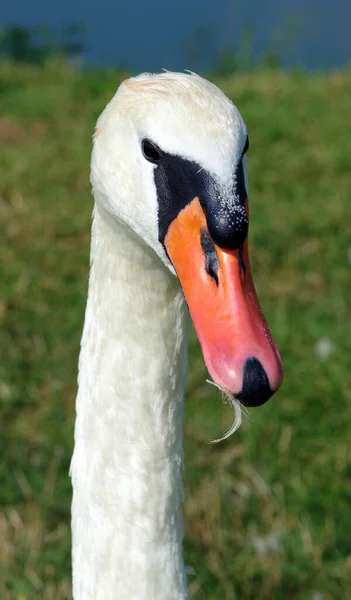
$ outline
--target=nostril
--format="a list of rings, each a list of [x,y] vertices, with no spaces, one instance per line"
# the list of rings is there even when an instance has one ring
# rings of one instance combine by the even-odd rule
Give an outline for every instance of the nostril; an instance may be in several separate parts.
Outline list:
[[[206,259],[205,268],[206,271],[215,282],[218,287],[219,282],[218,275],[219,268],[219,264],[214,244],[207,230],[203,228],[200,233],[200,240],[203,251]]]
[[[265,403],[274,393],[270,387],[267,375],[260,361],[256,357],[251,357],[245,360],[244,368],[243,383],[241,392],[236,397],[246,406],[259,406]]]

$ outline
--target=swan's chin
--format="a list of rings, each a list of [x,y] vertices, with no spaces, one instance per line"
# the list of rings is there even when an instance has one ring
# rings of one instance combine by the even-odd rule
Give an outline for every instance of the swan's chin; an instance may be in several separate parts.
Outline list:
[[[196,198],[181,211],[171,224],[165,239],[165,246],[179,278],[202,349],[206,366],[215,383],[248,406],[257,406],[266,402],[279,387],[283,376],[283,370],[280,356],[271,335],[257,298],[250,270],[247,239],[238,250],[223,250],[213,243],[207,229],[206,219],[198,198]]]

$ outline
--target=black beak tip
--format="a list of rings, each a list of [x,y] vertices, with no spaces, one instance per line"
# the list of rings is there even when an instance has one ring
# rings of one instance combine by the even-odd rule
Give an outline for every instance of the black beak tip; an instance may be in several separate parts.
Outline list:
[[[258,359],[254,357],[246,359],[244,366],[243,385],[240,393],[236,395],[242,404],[248,407],[257,407],[267,402],[274,393],[270,387],[267,375],[262,365]]]

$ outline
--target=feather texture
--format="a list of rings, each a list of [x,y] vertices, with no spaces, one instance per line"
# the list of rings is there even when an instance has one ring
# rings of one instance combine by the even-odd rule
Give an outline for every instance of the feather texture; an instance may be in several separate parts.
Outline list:
[[[234,167],[240,159],[247,134],[244,122],[231,101],[215,86],[197,75],[165,72],[159,75],[144,74],[123,83],[98,120],[95,134],[91,166],[91,179],[95,201],[92,234],[89,290],[79,364],[79,387],[76,410],[75,445],[71,468],[73,490],[72,523],[73,594],[75,600],[183,600],[187,599],[186,578],[182,555],[183,528],[182,511],[182,442],[183,400],[187,363],[188,312],[178,279],[158,236],[157,203],[153,166],[142,156],[141,141],[146,136],[166,151],[196,162],[215,174],[223,193],[232,184]]]

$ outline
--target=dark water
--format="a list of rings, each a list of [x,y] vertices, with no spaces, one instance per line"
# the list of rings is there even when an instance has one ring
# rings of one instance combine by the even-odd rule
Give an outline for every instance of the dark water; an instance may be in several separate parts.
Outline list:
[[[138,71],[159,69],[163,67],[170,69],[200,69],[211,65],[218,50],[224,47],[236,49],[246,23],[250,23],[253,30],[253,52],[256,57],[268,49],[273,49],[280,57],[284,66],[301,65],[311,69],[341,67],[351,59],[351,0],[136,0],[64,0],[54,3],[43,0],[16,0],[9,2],[2,0],[0,10],[0,27],[14,23],[29,26],[45,24],[57,31],[70,22],[78,20],[83,23],[85,28],[86,59],[89,64],[127,65]],[[205,34],[196,39],[195,32],[200,28],[205,29]]]

